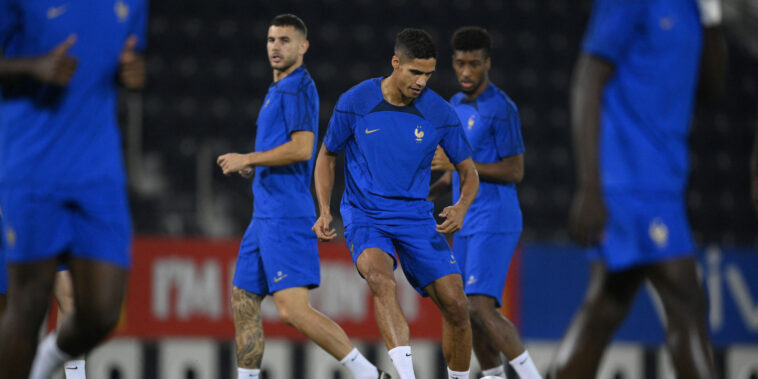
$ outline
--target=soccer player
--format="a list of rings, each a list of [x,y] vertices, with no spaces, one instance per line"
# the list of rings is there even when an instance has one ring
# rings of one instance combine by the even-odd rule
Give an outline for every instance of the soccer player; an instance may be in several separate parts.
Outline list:
[[[458,263],[441,233],[451,233],[460,230],[465,215],[476,195],[479,183],[475,167],[458,118],[451,106],[426,86],[436,67],[436,46],[425,30],[405,29],[397,35],[392,63],[393,71],[389,77],[368,79],[342,94],[336,105],[316,163],[315,185],[321,215],[312,228],[321,240],[334,238],[337,232],[331,228],[330,200],[334,179],[334,168],[337,154],[345,151],[345,172],[346,188],[341,205],[347,243],[358,271],[367,282],[373,294],[376,320],[393,363],[401,379],[415,378],[412,365],[408,323],[397,301],[396,286],[393,271],[397,264],[395,252],[410,283],[422,295],[431,297],[443,315],[443,350],[450,378],[468,378],[471,349],[471,328]],[[451,158],[461,176],[461,195],[457,203],[444,209],[440,216],[447,219],[437,226],[431,212],[433,204],[425,199],[429,192],[431,162],[437,145],[441,145]]]
[[[143,0],[120,0],[105,2],[51,4],[16,0],[1,0],[0,6],[0,194],[4,243],[9,281],[7,304],[0,326],[0,377],[6,379],[47,378],[66,361],[91,349],[109,333],[118,321],[128,272],[131,231],[120,138],[115,115],[118,82],[129,88],[141,88],[145,79],[144,61],[139,53],[144,48],[147,7]],[[30,368],[37,345],[37,333],[48,305],[59,260],[72,270],[75,309],[58,330],[47,337],[39,347],[30,376]]]
[[[594,378],[603,351],[617,328],[623,321],[638,289],[646,280],[652,285],[662,301],[666,317],[666,344],[672,356],[677,378],[717,378],[705,318],[706,300],[698,279],[693,241],[686,216],[685,193],[688,171],[688,135],[700,70],[700,92],[711,99],[723,84],[724,48],[711,0],[700,12],[694,0],[640,1],[597,0],[574,73],[571,94],[571,121],[578,178],[570,218],[570,234],[579,244],[590,247],[590,256],[593,261],[586,298],[558,348],[551,371],[553,378]]]
[[[450,101],[461,120],[466,137],[473,151],[472,157],[481,181],[478,195],[466,215],[463,228],[454,237],[453,248],[463,274],[473,333],[473,347],[485,375],[505,378],[505,369],[500,358],[501,351],[522,379],[541,378],[533,362],[525,349],[513,324],[498,311],[510,262],[519,240],[522,229],[522,218],[515,185],[522,180],[524,172],[523,161],[524,146],[518,110],[507,94],[490,82],[488,74],[491,64],[491,36],[485,29],[478,27],[464,27],[457,30],[450,39],[453,52],[452,63],[461,91],[454,95]],[[430,201],[453,186],[453,198],[457,198],[460,192],[457,174],[444,153],[439,148],[432,163],[432,170],[446,170],[442,177],[430,187]]]
[[[218,157],[217,162],[226,175],[238,173],[245,177],[253,176],[254,214],[241,243],[233,284],[232,304],[238,365],[238,378],[259,378],[264,346],[260,304],[265,296],[271,294],[281,318],[304,334],[337,359],[358,379],[383,379],[391,377],[377,369],[352,345],[344,331],[334,322],[310,306],[308,299],[308,290],[318,286],[320,281],[320,268],[316,237],[308,230],[316,219],[310,188],[318,123],[319,100],[314,82],[302,62],[309,45],[306,26],[300,18],[291,14],[282,14],[273,19],[268,30],[267,45],[268,58],[273,69],[273,80],[257,119],[255,152],[244,154],[229,153]]]

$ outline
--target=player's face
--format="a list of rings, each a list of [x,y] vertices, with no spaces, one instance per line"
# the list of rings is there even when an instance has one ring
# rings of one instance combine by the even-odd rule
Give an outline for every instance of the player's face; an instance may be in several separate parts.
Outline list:
[[[418,59],[419,58],[410,59],[401,59],[396,56],[393,59],[393,67],[397,76],[397,83],[403,96],[410,98],[414,98],[418,97],[426,86],[428,82],[435,70],[436,66],[436,58]]]
[[[267,41],[267,48],[268,56],[272,69],[279,71],[286,71],[301,60],[306,51],[308,46],[308,42],[303,34],[292,26],[272,26],[269,27]]]
[[[479,50],[467,51],[455,50],[453,56],[453,66],[457,79],[462,91],[466,94],[474,93],[481,89],[482,85],[486,83],[488,79],[487,77],[490,66],[490,58],[485,56],[484,50],[480,49]]]

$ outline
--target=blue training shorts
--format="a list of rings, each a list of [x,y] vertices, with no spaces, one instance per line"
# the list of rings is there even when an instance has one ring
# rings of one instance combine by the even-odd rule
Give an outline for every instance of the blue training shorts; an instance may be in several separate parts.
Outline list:
[[[394,252],[396,253],[406,277],[410,284],[423,296],[429,296],[423,288],[440,278],[450,274],[461,274],[456,258],[442,234],[438,233],[433,218],[430,222],[416,225],[382,225],[360,226],[350,225],[346,227],[345,235],[350,252],[355,263],[362,252],[368,248],[378,248],[390,255],[397,265]]]
[[[316,220],[309,217],[297,218],[253,218],[245,233],[240,246],[233,282],[234,286],[259,295],[268,295],[283,289],[298,287],[316,288],[320,283],[320,268],[317,239],[311,228]]]
[[[649,264],[692,255],[695,248],[686,214],[686,206],[683,197],[670,194],[617,194],[611,193],[605,195],[608,217],[602,241],[598,247],[589,249],[588,255],[591,260],[603,259],[610,272],[628,269],[634,266]]]
[[[76,258],[103,261],[126,268],[130,267],[131,223],[126,189],[123,185],[109,184],[93,184],[79,187],[75,190],[43,193],[31,189],[7,188],[0,190],[0,207],[2,211],[2,230],[7,263],[25,263],[54,258],[66,253]]]
[[[467,295],[486,295],[495,299],[498,307],[500,306],[507,275],[512,258],[520,238],[520,231],[510,233],[479,233],[463,236],[455,235],[453,243],[453,248],[463,274],[464,290]]]

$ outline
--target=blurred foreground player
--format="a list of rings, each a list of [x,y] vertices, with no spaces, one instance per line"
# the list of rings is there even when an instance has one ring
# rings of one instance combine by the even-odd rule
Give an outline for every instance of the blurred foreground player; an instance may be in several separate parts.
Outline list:
[[[623,321],[641,284],[648,280],[661,299],[666,317],[666,341],[678,378],[717,378],[705,319],[706,299],[697,277],[693,243],[686,215],[685,193],[688,171],[688,135],[697,89],[702,98],[715,98],[723,83],[725,49],[717,23],[718,3],[705,0],[700,13],[695,0],[657,0],[635,1],[597,0],[574,73],[571,96],[573,140],[578,178],[570,219],[570,232],[573,239],[589,249],[593,261],[589,286],[582,307],[575,316],[557,351],[551,372],[551,378],[594,378],[602,354],[613,334]]]
[[[7,304],[0,326],[0,377],[7,379],[21,378],[46,379],[66,361],[91,349],[111,331],[119,317],[128,272],[131,229],[120,138],[115,115],[118,82],[129,88],[141,88],[145,79],[144,62],[138,52],[144,47],[147,8],[143,0],[121,0],[83,4],[70,3],[57,6],[18,0],[0,0],[0,113],[0,204],[9,282]],[[70,268],[74,286],[75,309],[58,330],[47,337],[40,346],[30,375],[30,368],[37,344],[37,333],[48,305],[59,260]]]

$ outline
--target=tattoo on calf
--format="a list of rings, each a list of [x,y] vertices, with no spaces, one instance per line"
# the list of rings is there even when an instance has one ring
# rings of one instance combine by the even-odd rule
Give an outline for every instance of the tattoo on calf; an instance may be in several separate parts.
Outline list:
[[[237,353],[238,366],[246,368],[260,368],[264,349],[264,337],[260,306],[264,297],[236,287],[234,286],[232,296],[232,307],[235,326],[235,338]]]

